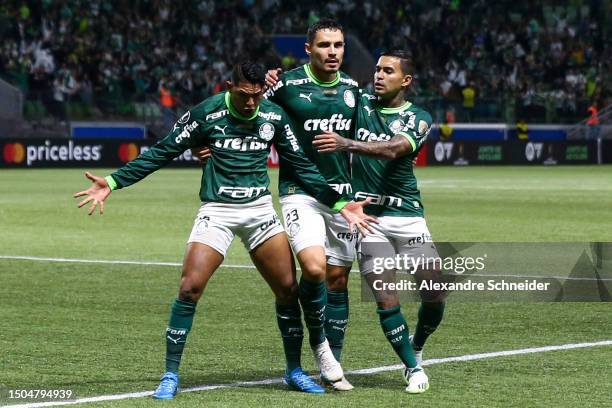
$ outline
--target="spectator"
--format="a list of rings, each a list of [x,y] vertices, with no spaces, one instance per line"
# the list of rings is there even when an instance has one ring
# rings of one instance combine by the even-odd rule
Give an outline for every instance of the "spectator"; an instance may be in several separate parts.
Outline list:
[[[289,52],[282,58],[281,63],[283,70],[287,71],[295,67],[296,61],[291,51],[287,51]]]
[[[463,107],[465,120],[468,122],[472,122],[472,117],[475,104],[475,99],[476,91],[474,87],[474,82],[470,81],[469,85],[465,87],[462,91],[463,99]]]
[[[374,54],[384,45],[412,48],[415,71],[424,73],[415,83],[422,95],[441,94],[440,116],[452,102],[460,102],[468,78],[478,85],[478,98],[495,96],[518,102],[518,111],[524,110],[526,121],[542,118],[542,102],[560,89],[575,102],[578,117],[589,99],[609,97],[612,87],[611,71],[612,45],[606,31],[605,16],[597,2],[585,2],[590,14],[575,16],[560,5],[547,16],[541,4],[518,0],[508,4],[474,0],[467,6],[458,1],[438,0],[431,2],[387,2],[338,0],[327,2],[316,0],[306,3],[275,0],[229,0],[225,2],[170,0],[92,0],[85,2],[56,2],[10,1],[0,7],[0,75],[28,90],[27,98],[53,100],[49,91],[63,63],[77,67],[74,78],[89,78],[95,102],[109,115],[120,100],[145,100],[157,97],[157,87],[164,72],[170,72],[168,80],[178,85],[175,91],[186,103],[223,90],[228,68],[237,57],[255,57],[277,67],[281,62],[274,53],[267,35],[278,33],[304,33],[308,25],[325,15],[335,17]],[[287,55],[283,65],[291,67],[291,56]],[[572,113],[572,101],[561,110]],[[27,81],[20,79],[26,71]]]
[[[516,125],[517,139],[525,141],[528,140],[528,124],[523,120],[525,119],[520,118]]]
[[[600,124],[599,120],[597,104],[595,102],[589,106],[587,110],[590,115],[586,122],[586,123],[589,128],[589,133],[588,135],[589,139],[597,139],[599,136]]]
[[[172,88],[173,86],[170,81],[168,76],[163,76],[159,83],[158,90],[159,88],[159,95],[160,107],[162,111],[163,117],[164,128],[170,131],[176,119],[176,115],[174,109],[177,104],[177,100],[175,96],[172,92]]]

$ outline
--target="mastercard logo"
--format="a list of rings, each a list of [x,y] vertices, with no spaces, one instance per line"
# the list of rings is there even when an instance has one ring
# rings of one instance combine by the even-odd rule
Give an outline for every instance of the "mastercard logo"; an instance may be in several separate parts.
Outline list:
[[[139,149],[137,145],[133,143],[124,143],[119,146],[118,153],[119,158],[122,162],[126,163],[136,158],[139,153]]]
[[[9,143],[4,146],[2,153],[3,155],[4,162],[8,164],[19,164],[23,162],[25,158],[25,150],[24,146],[20,143]]]

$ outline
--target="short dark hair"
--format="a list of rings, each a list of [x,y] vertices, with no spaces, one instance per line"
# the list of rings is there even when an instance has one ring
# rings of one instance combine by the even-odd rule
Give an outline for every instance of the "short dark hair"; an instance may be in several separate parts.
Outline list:
[[[241,82],[248,82],[254,84],[265,85],[265,75],[266,73],[263,66],[252,61],[243,61],[234,65],[232,71],[231,80],[234,85],[236,85]]]
[[[313,42],[317,32],[323,30],[339,30],[343,35],[344,33],[343,27],[336,20],[325,18],[316,22],[309,27],[307,31],[307,41],[310,45]]]
[[[395,57],[400,60],[400,66],[404,75],[413,75],[413,66],[412,55],[409,51],[405,50],[397,49],[389,50],[384,52],[379,56],[386,56]]]

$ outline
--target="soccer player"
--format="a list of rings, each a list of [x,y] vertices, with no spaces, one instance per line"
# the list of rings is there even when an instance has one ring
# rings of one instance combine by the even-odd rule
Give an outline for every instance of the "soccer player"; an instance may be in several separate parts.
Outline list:
[[[343,136],[350,137],[358,93],[358,84],[340,70],[344,54],[344,36],[342,26],[333,20],[323,19],[308,28],[305,49],[309,59],[309,63],[279,75],[276,70],[269,71],[266,82],[270,88],[266,94],[268,99],[280,105],[288,114],[296,125],[296,135],[307,157],[314,162],[329,184],[340,193],[351,193],[349,158],[347,152],[337,152],[327,155],[320,155],[311,147],[314,136],[326,130],[334,131]],[[327,339],[335,358],[340,361],[345,332],[348,323],[349,309],[347,285],[349,272],[354,258],[357,234],[347,227],[346,223],[302,188],[291,172],[286,169],[281,160],[279,179],[282,212],[291,245],[301,267],[300,291],[307,291],[320,300],[317,318],[325,322],[319,333],[320,337],[310,338],[311,344]],[[344,378],[332,384],[337,390],[349,390],[354,387]]]
[[[177,392],[179,366],[188,333],[191,329],[196,306],[209,279],[221,264],[235,234],[241,238],[259,272],[270,286],[276,298],[276,314],[287,362],[285,382],[294,388],[304,392],[321,393],[325,391],[302,371],[300,362],[303,333],[294,264],[287,238],[272,205],[272,200],[268,188],[267,159],[271,144],[275,145],[281,158],[289,164],[297,183],[315,198],[346,217],[352,227],[364,228],[367,219],[362,210],[364,203],[349,203],[329,186],[313,164],[303,155],[285,111],[270,101],[262,100],[265,74],[262,67],[246,61],[235,66],[227,92],[210,97],[183,115],[166,137],[136,159],[104,178],[85,173],[93,184],[89,189],[76,193],[75,197],[88,196],[78,204],[80,208],[91,201],[90,216],[99,204],[102,214],[105,201],[112,191],[135,183],[167,164],[184,151],[195,146],[208,145],[212,153],[203,170],[200,194],[202,204],[197,214],[187,246],[178,298],[173,303],[166,333],[166,370],[154,395],[155,399],[172,399]],[[330,351],[316,343],[313,351],[324,376],[332,381],[343,378],[342,370]],[[308,326],[315,326],[320,300],[308,293],[298,293]]]
[[[424,143],[431,128],[432,120],[429,113],[406,100],[413,73],[410,55],[404,51],[399,50],[383,53],[377,63],[374,78],[374,95],[363,93],[361,97],[356,122],[355,141],[330,132],[316,136],[313,144],[319,152],[354,152],[352,163],[352,182],[356,198],[370,197],[373,203],[366,209],[366,213],[378,216],[379,223],[372,226],[375,231],[362,239],[358,256],[361,272],[371,286],[377,301],[381,327],[390,343],[406,367],[404,375],[408,384],[406,391],[410,393],[424,393],[429,387],[428,379],[421,366],[423,347],[427,338],[435,331],[442,319],[444,310],[443,294],[431,291],[421,294],[422,301],[414,336],[409,337],[408,326],[400,310],[399,300],[396,292],[382,290],[380,284],[374,287],[375,280],[387,282],[395,280],[395,270],[388,270],[379,275],[374,273],[373,258],[392,257],[396,254],[406,254],[411,260],[421,256],[439,258],[423,216],[423,208],[413,169],[413,160]],[[424,279],[439,279],[439,270],[435,270],[434,264],[416,271],[417,284]]]

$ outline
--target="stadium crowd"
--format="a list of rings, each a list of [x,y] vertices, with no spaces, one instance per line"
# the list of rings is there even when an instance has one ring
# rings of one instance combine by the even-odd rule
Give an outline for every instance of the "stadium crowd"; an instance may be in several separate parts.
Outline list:
[[[188,1],[152,0],[25,1],[9,0],[0,4],[0,76],[21,88],[29,100],[42,100],[57,117],[66,116],[61,108],[68,99],[99,107],[102,112],[114,112],[119,101],[144,101],[147,97],[159,99],[160,91],[171,91],[173,104],[189,105],[223,89],[231,64],[239,57],[251,56],[271,66],[298,64],[302,61],[277,56],[268,34],[305,33],[307,26],[324,15],[337,18],[348,32],[355,34],[375,56],[385,48],[406,48],[412,50],[416,69],[413,93],[422,97],[430,97],[447,110],[447,106],[458,106],[462,113],[458,120],[469,120],[479,100],[490,98],[515,102],[516,117],[543,121],[545,105],[553,108],[559,117],[581,118],[586,116],[586,107],[595,101],[601,106],[606,104],[612,89],[612,48],[605,20],[604,2],[574,0],[559,8],[526,1],[499,2],[450,0],[398,2],[368,0],[361,2],[346,0],[295,2],[275,0]]]

